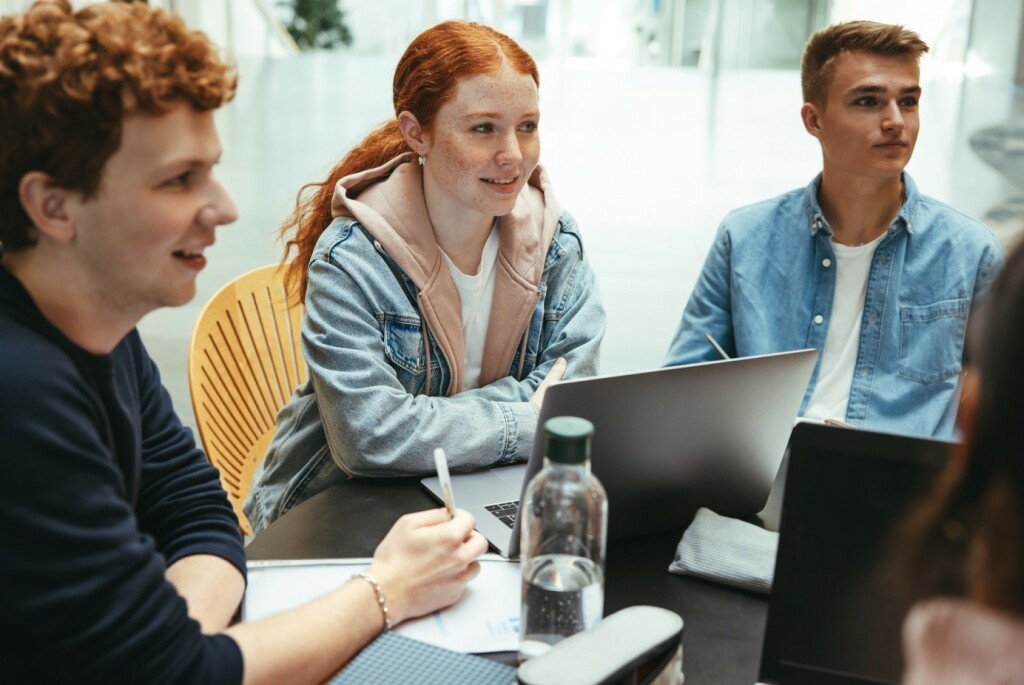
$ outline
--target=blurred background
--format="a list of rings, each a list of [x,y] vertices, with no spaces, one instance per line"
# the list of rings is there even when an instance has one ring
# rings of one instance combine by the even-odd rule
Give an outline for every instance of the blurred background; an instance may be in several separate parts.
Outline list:
[[[921,135],[909,171],[921,190],[988,224],[1007,246],[1024,224],[1024,0],[340,0],[149,0],[182,15],[191,26],[204,31],[237,62],[242,80],[235,101],[216,114],[225,152],[219,173],[239,205],[241,220],[221,229],[191,305],[152,313],[139,327],[184,420],[193,425],[186,370],[188,341],[203,304],[230,278],[282,257],[276,233],[303,183],[322,179],[337,160],[375,126],[391,115],[391,73],[406,44],[423,29],[450,17],[486,22],[516,39],[537,59],[541,74],[542,156],[561,204],[576,216],[609,314],[609,326],[602,351],[603,374],[660,366],[719,222],[730,209],[806,185],[821,168],[820,149],[800,124],[799,60],[805,40],[817,29],[843,19],[868,19],[902,24],[917,32],[932,46],[922,63]],[[0,0],[0,13],[19,11],[29,4],[24,0]]]

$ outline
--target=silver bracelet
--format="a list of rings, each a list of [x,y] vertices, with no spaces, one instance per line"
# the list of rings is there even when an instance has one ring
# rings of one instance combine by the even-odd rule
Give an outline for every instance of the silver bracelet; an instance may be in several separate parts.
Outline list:
[[[373,575],[367,571],[352,575],[351,579],[360,578],[366,581],[372,586],[376,599],[376,601],[380,608],[383,615],[385,631],[392,629],[389,609],[386,598],[379,583]]]

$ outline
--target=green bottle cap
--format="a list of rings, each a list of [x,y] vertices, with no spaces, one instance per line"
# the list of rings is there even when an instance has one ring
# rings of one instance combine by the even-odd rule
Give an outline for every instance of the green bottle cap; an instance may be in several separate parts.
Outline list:
[[[544,425],[544,429],[546,436],[546,443],[545,456],[554,462],[566,464],[582,464],[590,459],[590,439],[594,432],[594,426],[590,421],[578,417],[568,416],[550,418]]]

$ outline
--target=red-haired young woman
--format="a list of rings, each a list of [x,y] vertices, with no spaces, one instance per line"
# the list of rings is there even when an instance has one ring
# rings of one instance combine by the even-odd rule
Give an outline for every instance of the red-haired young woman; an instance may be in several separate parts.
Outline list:
[[[606,318],[576,224],[559,206],[540,164],[538,73],[533,59],[509,37],[480,24],[450,20],[424,31],[411,43],[396,68],[393,88],[395,116],[344,157],[324,182],[307,186],[283,231],[295,253],[288,275],[293,290],[306,304],[302,343],[312,378],[279,414],[277,433],[257,474],[245,511],[257,531],[299,502],[349,476],[387,476],[433,472],[432,449],[443,446],[457,471],[484,468],[526,458],[531,448],[544,389],[553,379],[594,374]]]

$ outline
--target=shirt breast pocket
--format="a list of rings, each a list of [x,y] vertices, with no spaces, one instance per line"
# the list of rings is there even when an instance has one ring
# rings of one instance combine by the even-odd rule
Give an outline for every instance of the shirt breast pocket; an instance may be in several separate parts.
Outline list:
[[[970,298],[962,298],[921,306],[905,306],[900,308],[900,334],[898,375],[921,384],[937,384],[956,375],[961,371],[963,344],[970,303]]]
[[[423,347],[423,338],[419,319],[403,316],[385,315],[383,325],[385,353],[392,365],[411,374],[423,374],[425,358]]]

